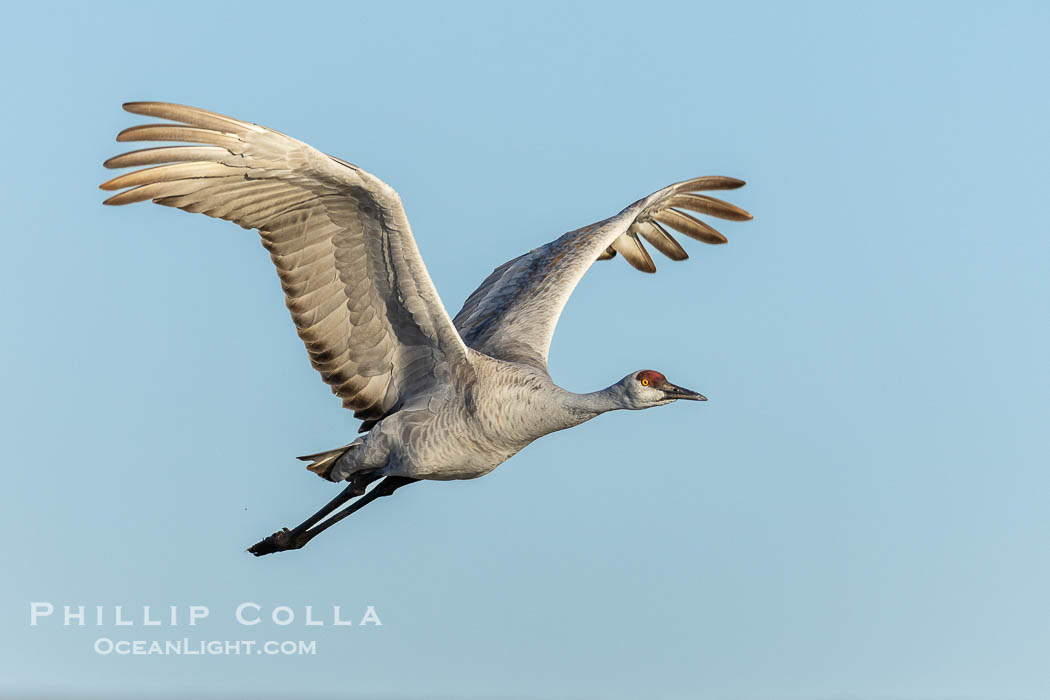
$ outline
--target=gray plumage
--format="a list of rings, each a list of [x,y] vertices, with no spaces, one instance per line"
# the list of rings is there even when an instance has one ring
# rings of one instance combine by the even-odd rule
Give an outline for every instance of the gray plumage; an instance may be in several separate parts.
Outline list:
[[[143,149],[112,158],[104,164],[111,168],[147,166],[104,182],[103,190],[123,190],[104,202],[115,205],[147,200],[232,221],[247,229],[257,229],[277,269],[295,327],[321,377],[363,423],[365,434],[347,446],[305,457],[311,470],[335,482],[359,476],[441,480],[474,478],[488,472],[540,436],[578,424],[608,410],[645,408],[699,395],[668,383],[658,372],[636,371],[601,392],[580,395],[558,388],[547,373],[547,355],[557,320],[573,289],[594,262],[620,256],[637,269],[652,273],[657,269],[644,243],[675,261],[689,257],[671,231],[708,243],[725,243],[723,235],[688,212],[735,220],[752,218],[742,209],[699,192],[739,188],[744,182],[729,177],[702,177],[672,185],[636,202],[610,218],[566,234],[496,268],[468,298],[454,320],[449,317],[426,270],[396,191],[371,174],[278,132],[207,111],[168,103],[137,102],[124,105],[126,111],[170,122],[131,127],[118,134],[117,141],[167,141],[194,144]]]

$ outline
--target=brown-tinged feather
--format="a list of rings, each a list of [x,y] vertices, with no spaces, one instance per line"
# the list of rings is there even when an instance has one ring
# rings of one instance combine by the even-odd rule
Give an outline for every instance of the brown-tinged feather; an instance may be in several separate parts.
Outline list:
[[[131,113],[179,122],[192,126],[206,129],[243,135],[251,131],[258,133],[265,132],[263,128],[256,125],[240,121],[227,116],[192,107],[162,102],[131,102],[123,104],[123,109]]]
[[[117,142],[146,141],[177,141],[207,144],[223,147],[232,151],[237,149],[241,146],[241,142],[236,136],[207,129],[189,126],[170,124],[148,124],[130,127],[120,132],[117,137]]]
[[[632,266],[641,271],[649,273],[656,273],[656,267],[650,256],[636,236],[630,233],[619,236],[613,243],[612,247],[626,259]]]
[[[188,162],[157,166],[131,172],[115,177],[99,186],[103,190],[117,190],[146,184],[188,179],[223,177],[242,174],[244,169],[236,168],[213,162]]]
[[[703,195],[693,194],[676,194],[669,199],[667,206],[693,211],[733,221],[744,221],[753,219],[752,215],[740,208],[721,200]]]
[[[631,230],[640,235],[664,255],[675,261],[680,261],[688,258],[688,254],[669,232],[665,230],[657,223],[653,221],[641,221],[632,225]]]
[[[725,236],[707,224],[685,213],[672,209],[666,209],[652,214],[653,219],[697,240],[711,244],[722,244],[727,242]]]
[[[743,180],[725,176],[703,176],[685,181],[674,186],[674,192],[690,192],[720,190],[728,190],[740,188],[746,184]]]
[[[167,163],[203,161],[209,161],[218,162],[231,157],[231,153],[224,148],[213,146],[167,146],[143,149],[130,152],[113,157],[104,162],[104,167],[111,169]]]

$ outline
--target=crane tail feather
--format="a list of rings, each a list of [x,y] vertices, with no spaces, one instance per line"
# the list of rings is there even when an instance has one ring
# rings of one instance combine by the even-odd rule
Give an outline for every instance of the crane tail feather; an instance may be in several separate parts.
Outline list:
[[[328,480],[334,480],[330,477],[332,469],[338,461],[345,453],[354,448],[359,447],[363,441],[359,439],[347,445],[335,449],[297,457],[298,460],[310,462],[307,466],[308,470]]]

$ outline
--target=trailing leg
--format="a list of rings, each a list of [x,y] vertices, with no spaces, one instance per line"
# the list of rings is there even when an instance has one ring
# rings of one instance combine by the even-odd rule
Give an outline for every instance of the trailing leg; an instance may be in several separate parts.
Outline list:
[[[307,540],[303,540],[301,544],[296,544],[305,532],[326,516],[341,506],[347,501],[364,494],[368,485],[382,476],[373,472],[358,472],[348,479],[348,484],[341,493],[314,514],[291,530],[284,528],[251,547],[248,551],[258,556],[288,549],[294,549],[303,546]]]
[[[250,547],[248,551],[256,556],[260,556],[290,549],[298,549],[304,546],[314,537],[341,520],[359,510],[372,501],[391,494],[400,487],[419,480],[407,477],[388,476],[371,491],[364,494],[356,501],[341,511],[321,522],[323,518],[351,498],[360,494],[361,485],[353,482],[339,495],[317,513],[292,530],[285,529],[272,535]],[[364,486],[380,477],[368,475]]]

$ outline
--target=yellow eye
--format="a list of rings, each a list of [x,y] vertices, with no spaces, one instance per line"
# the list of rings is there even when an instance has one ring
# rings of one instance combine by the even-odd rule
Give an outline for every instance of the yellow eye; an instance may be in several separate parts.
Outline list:
[[[649,385],[649,381],[647,378],[643,378],[640,383],[644,386],[648,386]]]

